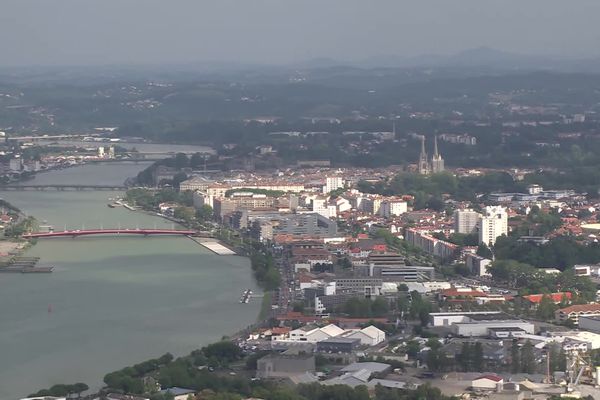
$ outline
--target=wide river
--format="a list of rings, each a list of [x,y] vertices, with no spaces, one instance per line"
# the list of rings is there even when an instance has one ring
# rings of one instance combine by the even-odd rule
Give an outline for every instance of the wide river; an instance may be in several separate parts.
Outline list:
[[[247,326],[256,320],[260,306],[260,298],[245,304],[239,304],[240,293],[247,288],[259,292],[252,278],[248,259],[236,256],[217,256],[185,237],[134,237],[120,236],[49,239],[40,240],[26,255],[42,257],[40,265],[50,265],[56,267],[52,274],[0,274],[0,400],[15,399],[56,383],[86,382],[93,388],[98,388],[105,373],[169,352],[182,355]],[[47,192],[1,192],[0,196],[56,230],[68,229],[125,227],[136,228],[173,227],[172,223],[161,218],[121,208],[107,208],[108,199],[121,194],[109,192]],[[70,183],[120,184],[128,176],[133,176],[147,165],[122,163],[85,166],[41,174],[30,183]]]

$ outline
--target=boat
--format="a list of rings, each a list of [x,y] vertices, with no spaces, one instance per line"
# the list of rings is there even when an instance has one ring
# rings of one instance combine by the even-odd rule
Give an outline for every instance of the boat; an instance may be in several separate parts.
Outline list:
[[[109,203],[106,205],[110,208],[115,208],[116,206],[116,205]]]

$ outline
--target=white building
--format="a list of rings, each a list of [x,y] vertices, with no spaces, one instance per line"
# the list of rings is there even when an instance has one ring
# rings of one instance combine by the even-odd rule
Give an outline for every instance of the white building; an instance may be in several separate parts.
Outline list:
[[[479,232],[479,242],[490,246],[494,245],[497,238],[503,235],[508,235],[508,215],[505,208],[500,206],[489,206],[485,208],[485,214],[480,218],[478,226]]]
[[[332,337],[338,336],[345,332],[344,330],[333,324],[330,324],[326,326],[321,328],[312,326],[304,326],[294,330],[290,331],[289,338],[290,341],[294,341],[316,343],[320,341],[328,339]]]
[[[494,374],[487,374],[478,377],[471,381],[471,388],[474,390],[495,390],[502,387],[503,382],[503,378]]]
[[[323,216],[327,218],[335,218],[337,215],[337,208],[335,204],[330,205],[325,197],[317,197],[312,200],[312,211]]]
[[[481,215],[475,211],[470,209],[465,209],[461,210],[456,210],[454,213],[454,231],[457,233],[466,234],[470,234],[475,232],[479,223]]]
[[[328,193],[337,189],[345,187],[344,186],[344,181],[342,177],[337,176],[333,176],[331,177],[327,177],[325,186],[323,188],[323,193],[327,194]]]
[[[383,200],[379,209],[379,214],[385,218],[389,218],[395,216],[399,216],[407,212],[408,207],[406,201],[398,200]]]
[[[10,159],[9,164],[9,169],[16,172],[21,171],[23,166],[21,158],[17,156],[17,157]]]
[[[374,346],[385,341],[385,332],[371,325],[365,328],[358,330],[350,331],[342,336],[349,338],[360,339],[361,345]]]
[[[212,180],[199,176],[195,176],[180,183],[180,191],[196,191],[194,190],[206,191],[210,185],[214,183]]]

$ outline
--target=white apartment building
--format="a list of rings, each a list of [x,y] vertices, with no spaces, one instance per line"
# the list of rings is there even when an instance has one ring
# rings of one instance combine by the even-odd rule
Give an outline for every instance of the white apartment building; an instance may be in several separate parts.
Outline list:
[[[457,233],[466,234],[470,234],[475,232],[479,223],[479,219],[481,218],[481,215],[473,210],[469,209],[464,209],[460,210],[456,210],[454,213],[454,231]]]
[[[480,218],[478,226],[479,230],[479,242],[490,246],[494,245],[497,238],[503,235],[508,235],[508,215],[505,208],[500,206],[489,206],[485,208],[484,215]]]
[[[329,205],[328,207],[327,198],[318,197],[313,199],[312,200],[312,211],[321,215],[327,218],[329,218],[330,214]]]
[[[395,216],[399,216],[407,212],[408,209],[407,202],[402,200],[382,200],[379,210],[379,214],[383,217],[388,218]]]
[[[342,177],[337,176],[333,176],[331,177],[327,177],[325,186],[323,188],[323,193],[327,194],[328,193],[337,189],[345,187],[344,186],[344,181]]]

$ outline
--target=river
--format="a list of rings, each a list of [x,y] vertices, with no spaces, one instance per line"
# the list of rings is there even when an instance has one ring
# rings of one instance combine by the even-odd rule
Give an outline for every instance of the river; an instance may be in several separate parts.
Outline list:
[[[52,274],[0,274],[0,399],[15,399],[56,383],[86,382],[93,388],[98,388],[105,373],[169,352],[182,355],[245,327],[255,321],[260,307],[260,299],[254,299],[248,304],[239,304],[240,293],[247,288],[259,292],[252,278],[248,259],[236,256],[217,256],[189,239],[182,237],[89,237],[40,240],[26,255],[42,257],[40,265],[56,266]],[[173,226],[171,222],[143,213],[107,207],[108,199],[120,194],[109,192],[1,192],[0,196],[57,230],[105,227],[157,228]],[[134,176],[145,164],[124,163],[93,165],[46,173],[38,176],[46,184],[75,183],[120,184],[126,176]]]

